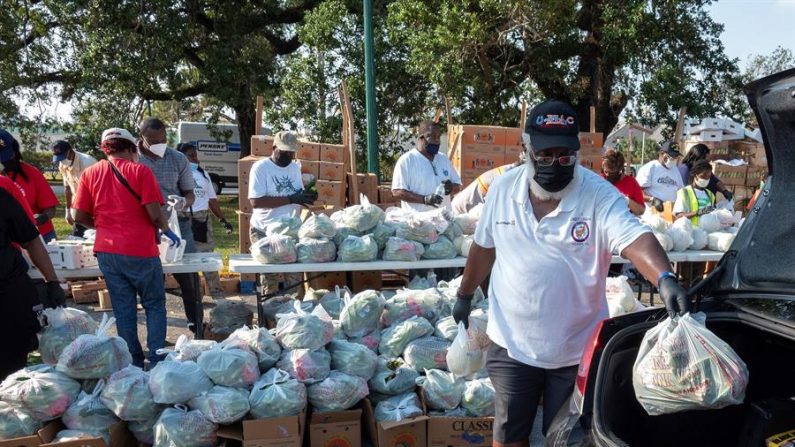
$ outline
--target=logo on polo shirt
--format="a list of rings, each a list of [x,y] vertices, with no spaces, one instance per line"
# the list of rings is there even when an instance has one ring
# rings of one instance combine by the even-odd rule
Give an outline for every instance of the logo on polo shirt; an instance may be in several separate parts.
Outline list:
[[[508,220],[502,221],[497,221],[496,220],[495,225],[510,225],[515,226],[516,224],[516,223],[515,219],[513,219],[509,221]]]
[[[572,226],[570,233],[573,241],[579,244],[583,243],[588,240],[591,234],[590,228],[587,222],[583,221],[576,221]]]

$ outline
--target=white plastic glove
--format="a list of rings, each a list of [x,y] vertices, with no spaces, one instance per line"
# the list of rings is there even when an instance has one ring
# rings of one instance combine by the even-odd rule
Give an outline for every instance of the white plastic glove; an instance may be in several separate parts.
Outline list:
[[[167,199],[167,203],[174,209],[178,211],[181,211],[185,209],[187,202],[185,198],[181,196],[175,195],[169,195]]]

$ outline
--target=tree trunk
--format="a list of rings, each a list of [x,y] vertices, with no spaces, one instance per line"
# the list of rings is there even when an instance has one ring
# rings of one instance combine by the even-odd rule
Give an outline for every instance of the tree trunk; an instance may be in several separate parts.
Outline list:
[[[237,118],[240,141],[240,157],[242,158],[251,155],[251,138],[255,131],[255,110],[252,101],[242,101],[233,107],[235,111]]]

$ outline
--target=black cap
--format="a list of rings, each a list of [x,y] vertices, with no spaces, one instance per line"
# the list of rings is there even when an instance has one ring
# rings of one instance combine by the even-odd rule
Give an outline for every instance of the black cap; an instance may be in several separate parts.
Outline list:
[[[661,144],[660,148],[660,152],[668,155],[674,158],[677,158],[683,155],[681,153],[678,149],[678,144],[670,140],[666,140]]]
[[[67,158],[68,152],[72,149],[70,144],[66,141],[62,140],[58,140],[50,144],[50,149],[53,154],[53,163],[57,163]]]
[[[525,133],[529,134],[532,149],[537,152],[552,148],[565,148],[575,151],[580,150],[579,130],[576,113],[570,105],[564,102],[556,100],[548,100],[538,105],[532,109],[525,126]]]

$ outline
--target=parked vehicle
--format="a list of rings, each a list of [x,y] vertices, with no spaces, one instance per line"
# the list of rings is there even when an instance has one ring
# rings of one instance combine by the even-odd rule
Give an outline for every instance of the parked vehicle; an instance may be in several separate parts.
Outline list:
[[[196,146],[200,162],[203,168],[210,176],[216,194],[220,194],[222,188],[228,185],[236,185],[238,181],[237,162],[240,157],[240,142],[237,124],[220,124],[212,125],[207,123],[185,122],[179,122],[175,125],[178,143],[190,143]]]
[[[666,316],[664,310],[649,310],[605,320],[596,329],[583,355],[573,395],[556,417],[545,442],[547,446],[579,445],[584,446],[764,446],[765,437],[795,428],[795,343],[795,205],[795,72],[795,68],[751,83],[744,89],[758,120],[764,139],[770,175],[757,201],[728,251],[711,274],[690,291],[695,298],[697,309],[706,313],[708,328],[731,346],[747,365],[750,375],[744,404],[716,410],[699,410],[650,417],[636,400],[632,380],[633,367],[644,333]]]

